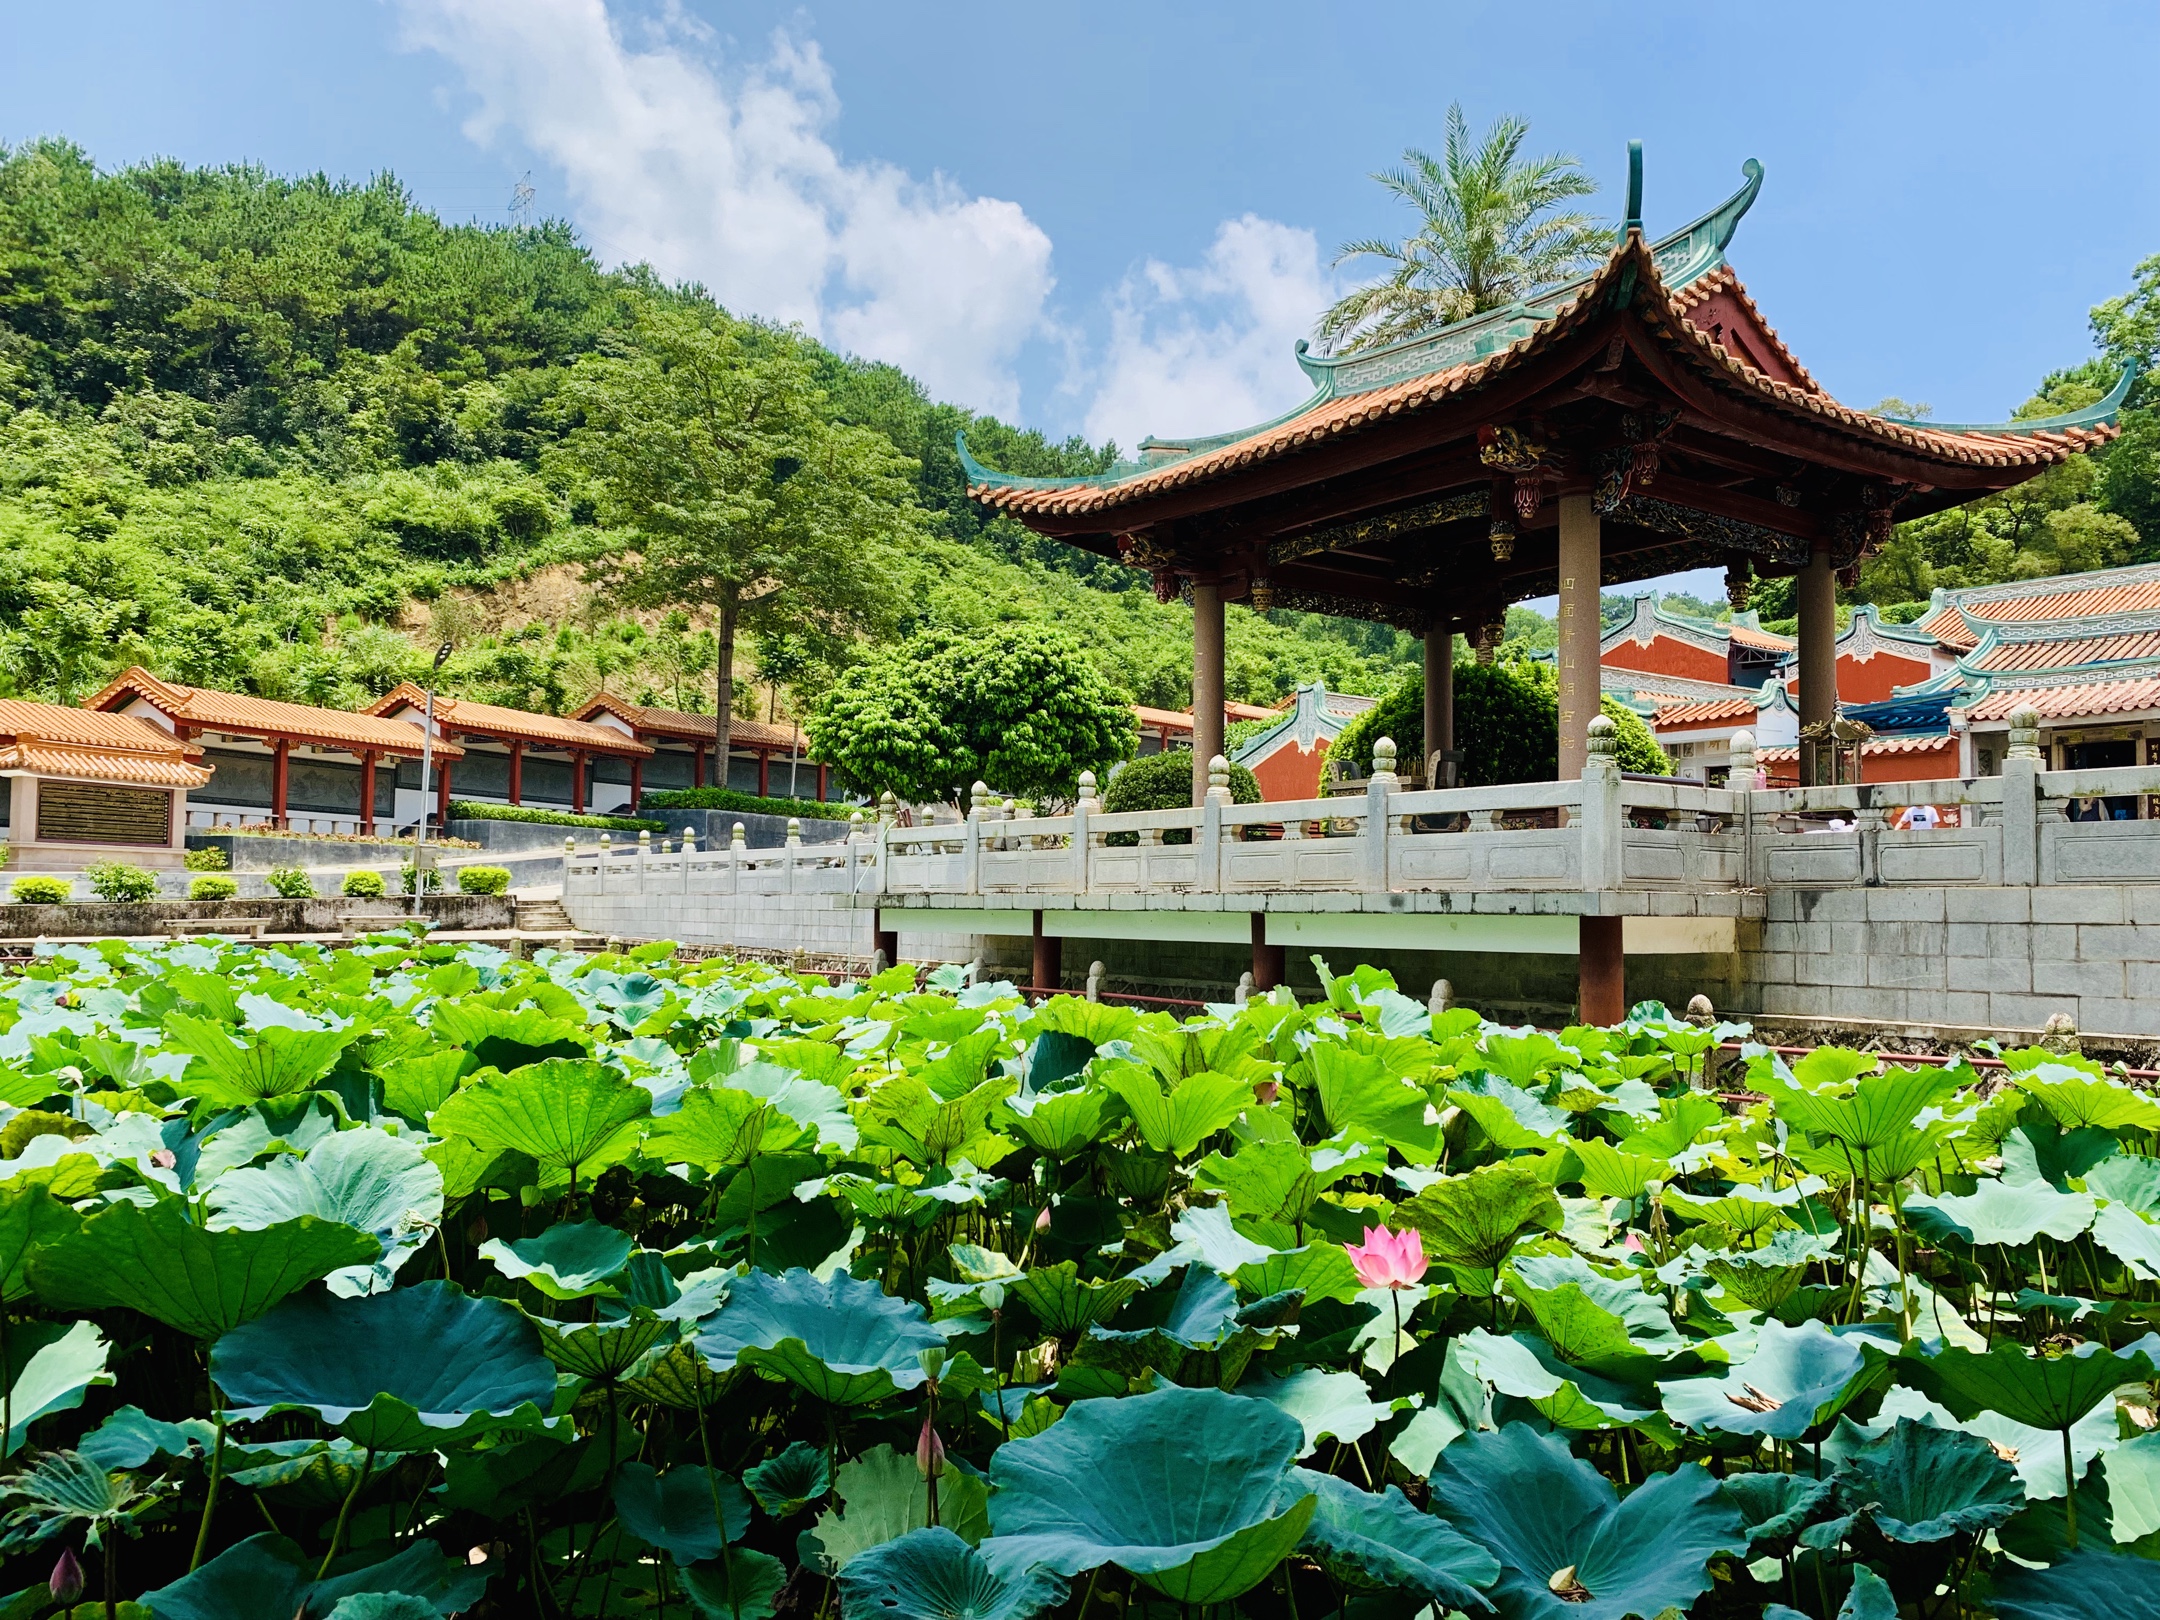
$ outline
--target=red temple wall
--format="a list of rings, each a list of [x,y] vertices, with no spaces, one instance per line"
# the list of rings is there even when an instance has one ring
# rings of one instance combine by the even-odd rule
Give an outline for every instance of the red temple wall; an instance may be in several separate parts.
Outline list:
[[[1672,637],[1658,636],[1647,645],[1629,640],[1604,655],[1602,661],[1605,667],[1636,670],[1681,678],[1724,684],[1729,678],[1725,655],[1708,651]]]

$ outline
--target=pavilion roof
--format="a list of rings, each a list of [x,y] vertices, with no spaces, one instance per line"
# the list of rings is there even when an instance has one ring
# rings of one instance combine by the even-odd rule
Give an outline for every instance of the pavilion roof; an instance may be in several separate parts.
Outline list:
[[[1997,687],[1971,704],[1967,715],[1974,722],[2007,720],[2017,709],[2030,705],[2044,721],[2090,719],[2160,710],[2160,668],[2149,667],[2135,672],[2095,671],[2086,679],[2062,679],[2043,685]]]
[[[713,715],[638,705],[609,692],[594,693],[575,713],[576,720],[587,721],[599,713],[613,714],[638,732],[681,741],[710,744],[714,737],[715,719]],[[730,725],[730,746],[765,752],[783,751],[799,744],[807,748],[807,740],[799,730],[737,717]]]
[[[25,771],[44,776],[181,788],[200,787],[210,779],[212,772],[198,763],[204,752],[200,745],[182,740],[150,721],[136,717],[15,699],[0,699],[0,771]]]
[[[445,735],[453,731],[505,741],[516,741],[554,750],[583,751],[642,758],[652,754],[651,746],[615,730],[575,720],[437,694],[433,711],[438,732]],[[408,680],[391,689],[363,712],[388,718],[402,710],[423,711],[428,694],[416,684]]]
[[[1987,622],[2014,623],[2098,618],[2109,615],[2160,612],[2160,563],[2145,563],[2088,572],[1952,590],[1936,589],[1930,611],[1918,624],[1949,645],[1971,647],[1985,634]]]
[[[1678,233],[1646,241],[1632,190],[1628,224],[1606,262],[1590,275],[1529,301],[1438,328],[1378,350],[1326,357],[1297,352],[1315,390],[1299,407],[1248,430],[1199,439],[1143,441],[1137,458],[1086,478],[1048,479],[1001,475],[960,450],[973,497],[1046,533],[1155,571],[1158,592],[1197,576],[1222,581],[1230,601],[1257,580],[1277,605],[1407,623],[1429,617],[1434,596],[1487,598],[1478,610],[1554,589],[1556,494],[1589,493],[1606,520],[1604,585],[1743,556],[1764,573],[1792,573],[1822,544],[1843,567],[1886,537],[1893,523],[2009,486],[2112,437],[2130,377],[2087,410],[2026,422],[1942,426],[1853,409],[1832,399],[1776,338],[1725,261],[1726,248],[1761,183],[1752,159],[1740,192]],[[1510,537],[1485,560],[1488,521]]]
[[[126,670],[82,705],[86,710],[117,711],[140,699],[176,725],[194,730],[293,742],[353,752],[372,751],[400,757],[420,757],[423,741],[417,729],[406,722],[166,682],[137,666]],[[461,758],[464,752],[453,743],[437,741],[436,752],[445,759]]]

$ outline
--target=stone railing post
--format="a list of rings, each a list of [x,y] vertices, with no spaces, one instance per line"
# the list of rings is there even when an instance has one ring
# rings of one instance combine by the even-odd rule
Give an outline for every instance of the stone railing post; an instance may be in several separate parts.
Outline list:
[[[1196,888],[1202,892],[1220,892],[1224,830],[1223,812],[1232,802],[1227,759],[1218,753],[1210,761],[1208,769],[1209,784],[1201,810],[1200,827],[1195,831]]]
[[[641,894],[646,892],[648,871],[652,845],[650,829],[641,829],[638,834],[637,851],[637,892]]]
[[[1363,830],[1365,852],[1364,887],[1368,892],[1386,892],[1389,888],[1389,797],[1400,788],[1400,780],[1396,773],[1397,747],[1391,738],[1381,737],[1374,743],[1372,772],[1368,780],[1366,813]]]
[[[697,849],[697,836],[692,829],[684,827],[680,841],[681,887],[684,894],[691,892],[693,860]]]
[[[1097,796],[1097,780],[1093,772],[1082,772],[1078,784],[1078,793],[1073,810],[1073,830],[1071,839],[1074,892],[1084,894],[1089,888],[1092,835],[1089,830],[1090,819],[1100,808]]]
[[[982,893],[980,863],[983,840],[983,825],[990,812],[989,790],[986,783],[979,780],[973,784],[970,808],[966,819],[962,846],[966,876],[966,893],[977,894]]]
[[[612,847],[612,840],[609,832],[602,830],[598,842],[598,859],[597,872],[599,893],[606,893]],[[416,872],[416,882],[423,881]]]
[[[2039,717],[2036,709],[2027,704],[2013,711],[2009,718],[2009,748],[2002,770],[2002,882],[2007,886],[2033,886],[2039,882],[2038,776],[2042,762],[2039,746]]]
[[[1581,779],[1582,802],[1579,829],[1582,889],[1593,892],[1621,887],[1623,870],[1623,816],[1620,776],[1616,754],[1616,728],[1609,716],[1593,716],[1586,729],[1586,756]]]
[[[1730,763],[1727,780],[1728,789],[1736,791],[1752,791],[1758,765],[1755,739],[1750,731],[1742,729],[1734,734],[1730,746]]]
[[[744,823],[737,822],[732,824],[728,866],[729,874],[729,893],[740,894],[741,871],[747,855],[747,847]]]
[[[891,836],[894,824],[892,819],[885,814],[882,805],[875,825],[873,859],[874,865],[869,884],[869,892],[874,895],[882,895],[890,892]],[[884,798],[891,799],[889,792]]]

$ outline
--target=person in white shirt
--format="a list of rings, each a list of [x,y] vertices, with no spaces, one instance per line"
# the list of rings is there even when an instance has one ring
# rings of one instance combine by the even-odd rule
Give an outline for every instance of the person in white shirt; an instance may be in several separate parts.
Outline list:
[[[1927,804],[1908,806],[1900,813],[1893,824],[1895,830],[1932,830],[1940,824],[1940,814],[1934,806]]]

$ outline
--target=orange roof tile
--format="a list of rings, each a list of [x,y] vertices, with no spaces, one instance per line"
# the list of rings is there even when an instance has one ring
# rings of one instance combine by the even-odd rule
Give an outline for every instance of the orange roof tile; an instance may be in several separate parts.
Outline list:
[[[418,757],[423,744],[417,728],[405,722],[165,682],[137,666],[124,672],[83,704],[86,710],[116,711],[139,698],[179,725],[202,731],[275,738],[349,751],[369,750],[404,757]],[[452,743],[437,741],[436,754],[447,759],[463,758],[463,750]]]
[[[1625,271],[1636,274],[1638,299],[1655,299],[1667,320],[1660,324],[1655,308],[1643,310],[1684,355],[1760,401],[1945,463],[1996,468],[2043,468],[2117,437],[2114,424],[2015,433],[1950,431],[1899,421],[1841,405],[1821,392],[1772,379],[1692,326],[1679,292],[1666,287],[1640,232],[1631,232],[1598,272],[1536,329],[1489,355],[1369,391],[1325,400],[1251,434],[1108,484],[1088,483],[1046,487],[973,483],[969,494],[986,505],[1018,514],[1089,515],[1252,467],[1452,399],[1543,352],[1604,308],[1608,294]]]
[[[1969,710],[1972,721],[2005,720],[2018,709],[2030,705],[2044,719],[2084,718],[2160,709],[2160,676],[2150,675],[2126,679],[2069,682],[2058,685],[1993,691]]]
[[[1657,709],[1653,717],[1655,727],[1663,729],[1710,723],[1728,719],[1751,718],[1758,713],[1759,705],[1754,698],[1733,698],[1666,705]]]
[[[34,738],[25,738],[0,747],[0,770],[29,772],[41,776],[177,788],[199,788],[211,781],[212,769],[190,763],[181,754],[157,755],[132,750],[47,745]]]
[[[1780,652],[1796,650],[1797,640],[1745,625],[1732,624],[1727,627],[1730,640],[1741,644]]]
[[[715,716],[634,704],[611,693],[595,693],[575,712],[574,719],[585,722],[601,711],[613,714],[639,731],[689,742],[710,744],[714,736]],[[807,738],[793,728],[738,718],[730,726],[730,746],[759,751],[782,751],[798,745],[807,748]]]
[[[476,733],[495,739],[538,743],[548,747],[638,757],[650,756],[652,747],[614,730],[580,721],[437,694],[434,710],[438,731]],[[425,690],[411,682],[402,682],[362,712],[385,717],[399,710],[423,711],[426,700]]]
[[[2160,578],[2119,584],[2056,584],[2054,588],[2022,596],[1958,602],[1955,610],[1969,617],[2005,621],[2087,617],[2116,613],[2160,610]]]
[[[34,738],[44,743],[122,749],[153,754],[199,757],[203,751],[199,745],[183,741],[155,723],[137,717],[17,699],[0,699],[0,738]]]
[[[2000,643],[1986,650],[1970,667],[1991,671],[2064,669],[2079,665],[2160,657],[2160,629],[2053,639],[2020,640]]]
[[[1864,755],[1922,754],[1940,751],[1955,751],[1956,739],[1946,735],[1867,739],[1861,745]],[[1770,763],[1787,763],[1797,760],[1798,750],[1796,746],[1787,745],[1760,749],[1757,756],[1759,760]]]

